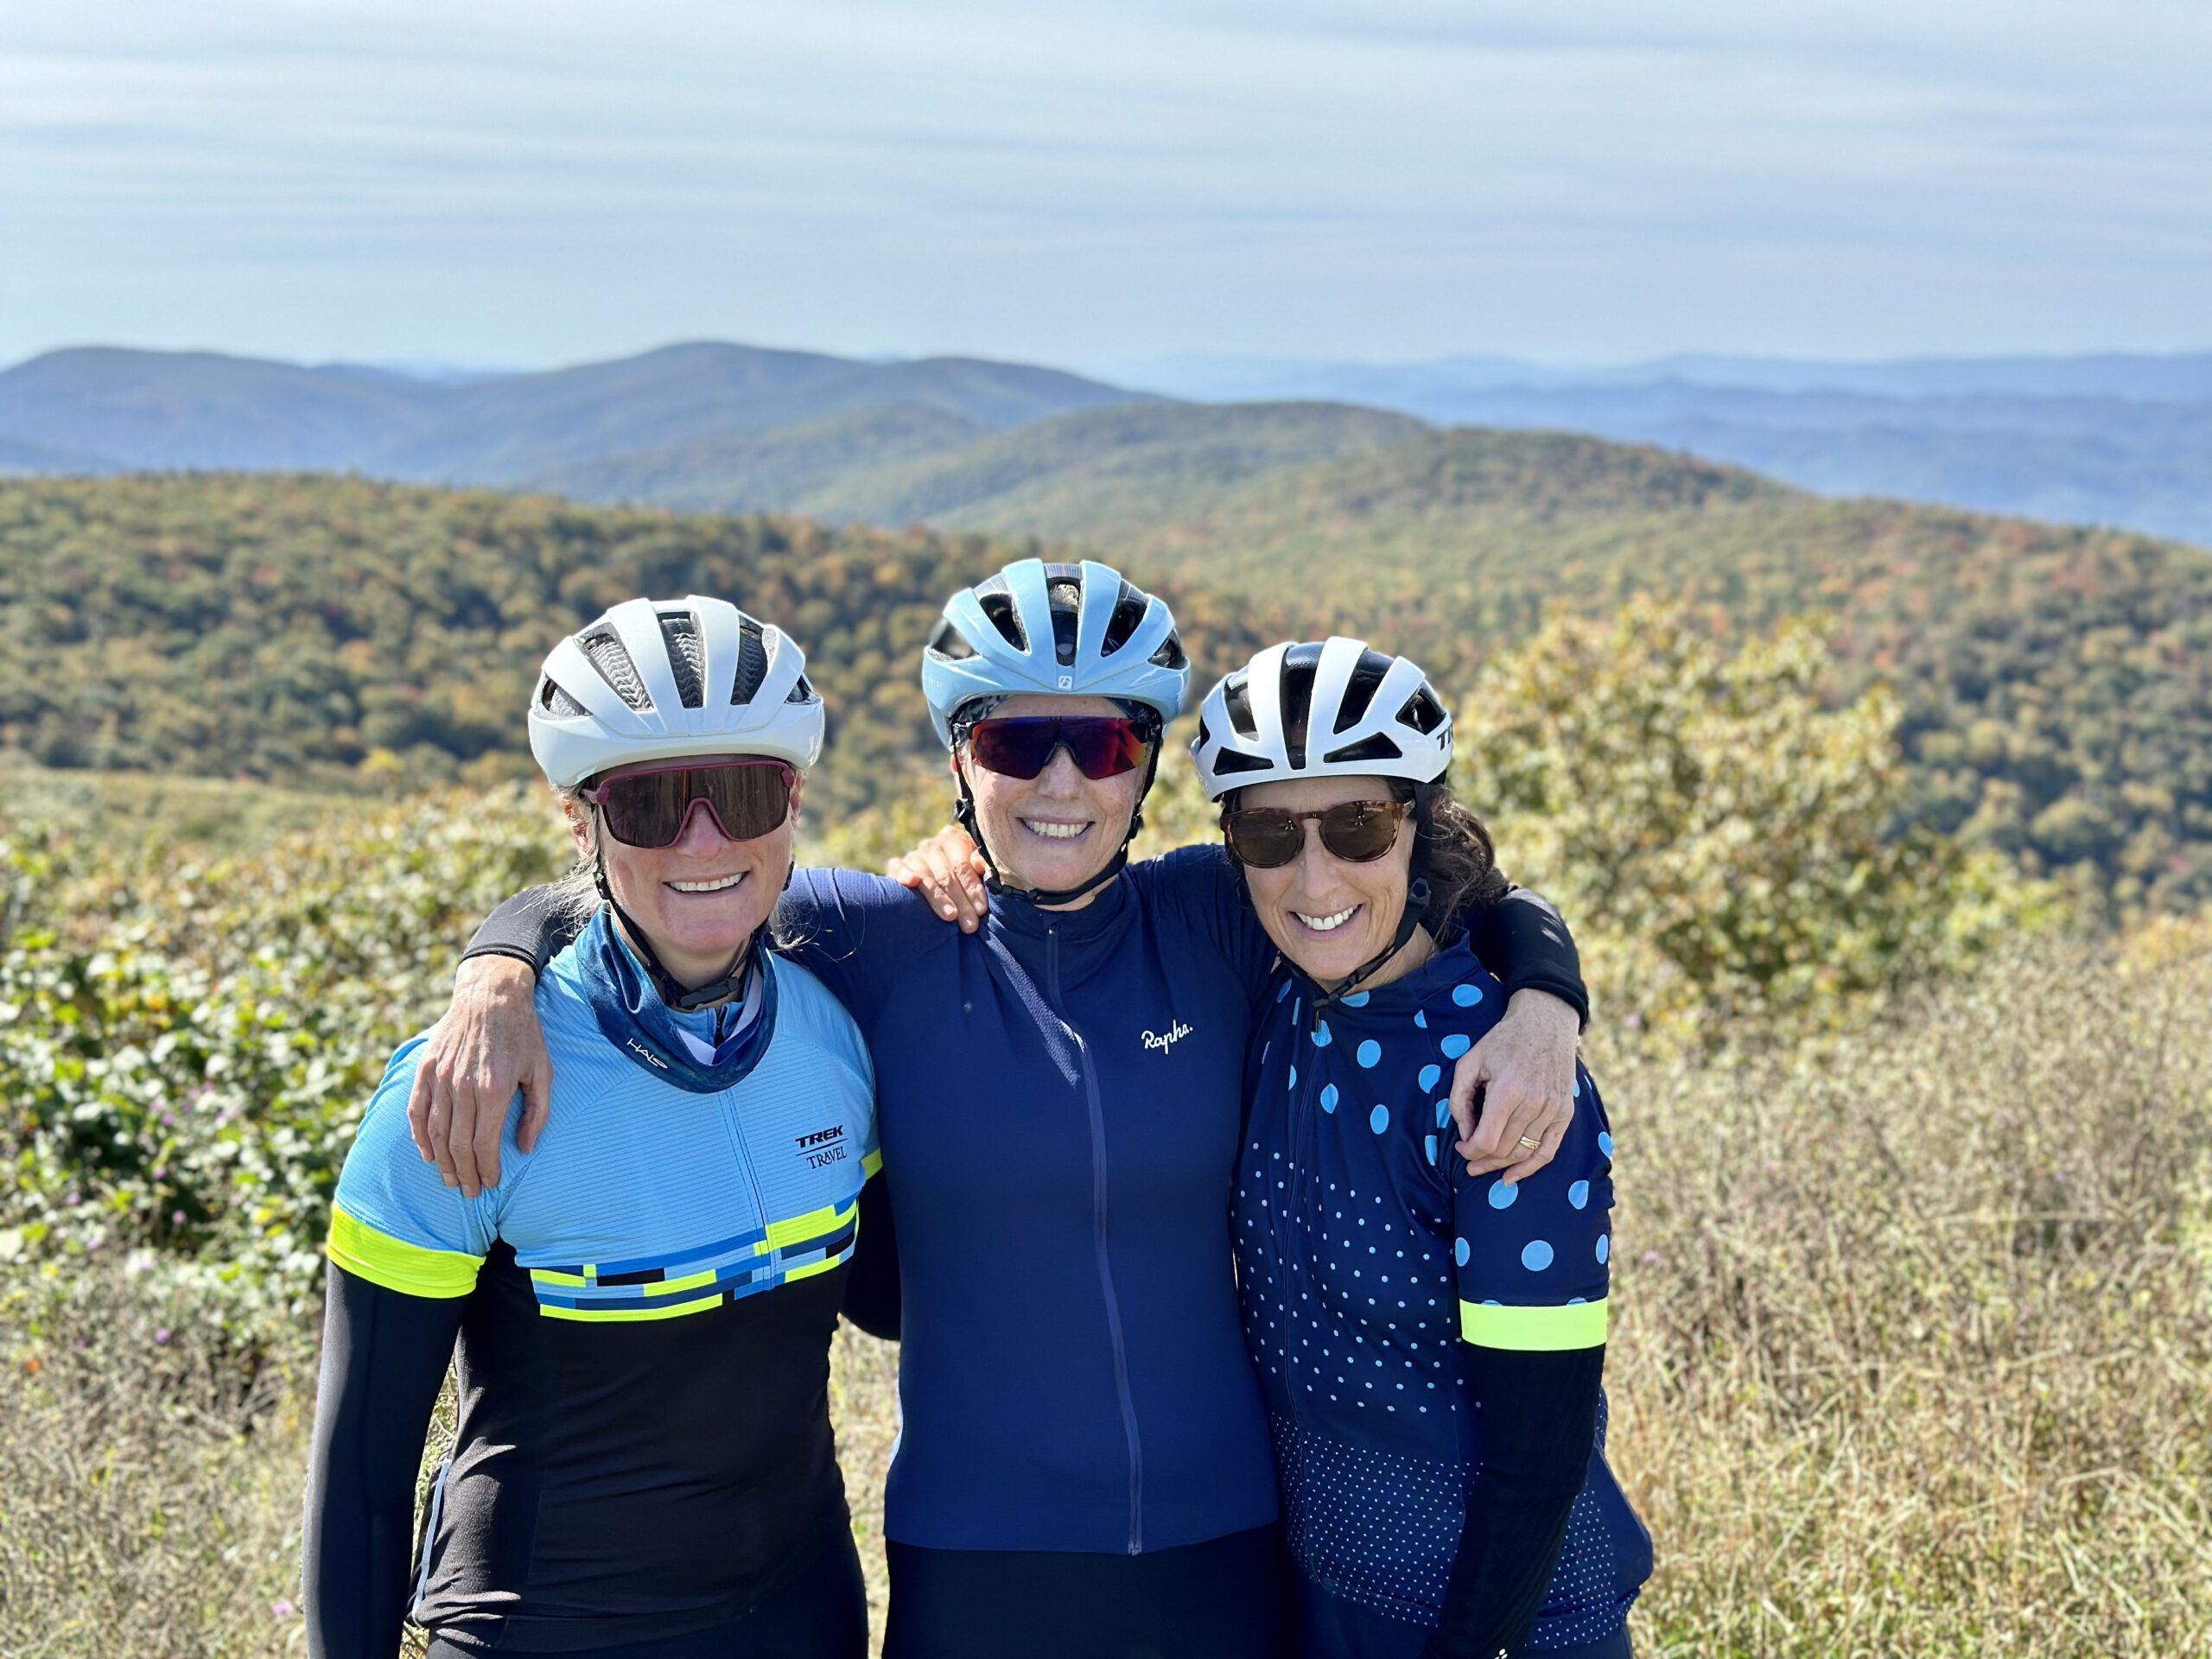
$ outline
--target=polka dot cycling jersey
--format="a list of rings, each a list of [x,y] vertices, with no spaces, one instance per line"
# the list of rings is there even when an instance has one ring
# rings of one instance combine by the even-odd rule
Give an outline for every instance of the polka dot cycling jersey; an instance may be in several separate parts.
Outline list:
[[[1273,988],[1255,1042],[1234,1214],[1242,1309],[1274,1433],[1287,1538],[1300,1570],[1332,1592],[1391,1617],[1433,1626],[1444,1595],[1480,1449],[1477,1403],[1461,1375],[1461,1344],[1522,1351],[1595,1347],[1605,1343],[1610,1273],[1612,1136],[1593,1082],[1578,1065],[1574,1117],[1554,1163],[1518,1185],[1465,1175],[1447,1106],[1453,1065],[1503,1015],[1504,992],[1460,942],[1407,976],[1315,1014],[1309,988],[1286,972]],[[1529,1639],[1531,1651],[1598,1641],[1618,1627],[1649,1567],[1649,1541],[1603,1463],[1603,1422],[1543,1611]]]

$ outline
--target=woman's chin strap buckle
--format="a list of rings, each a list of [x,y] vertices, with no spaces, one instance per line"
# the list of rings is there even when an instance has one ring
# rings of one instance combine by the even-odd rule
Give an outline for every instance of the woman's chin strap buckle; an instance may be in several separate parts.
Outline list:
[[[1046,908],[1063,905],[1088,894],[1118,875],[1128,864],[1129,848],[1141,831],[1143,822],[1143,802],[1156,773],[1157,745],[1129,824],[1119,849],[1101,870],[1077,887],[1058,890],[1021,888],[1006,883],[983,836],[977,813],[964,776],[957,775],[955,818],[975,843],[986,865],[985,887],[989,893],[1020,899]]]
[[[1330,991],[1308,979],[1315,995],[1316,1011],[1344,1000],[1404,949],[1425,918],[1433,894],[1426,873],[1427,840],[1431,832],[1433,786],[1419,783],[1414,786],[1415,839],[1409,862],[1407,893],[1393,942]]]

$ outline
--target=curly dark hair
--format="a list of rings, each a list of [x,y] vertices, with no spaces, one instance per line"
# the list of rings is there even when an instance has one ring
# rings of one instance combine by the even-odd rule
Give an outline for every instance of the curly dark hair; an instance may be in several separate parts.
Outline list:
[[[1440,781],[1430,787],[1430,823],[1425,850],[1431,898],[1422,920],[1429,933],[1441,942],[1463,925],[1466,911],[1498,901],[1511,885],[1497,867],[1493,840],[1481,819],[1453,794],[1449,785]],[[1410,798],[1412,788],[1405,786],[1400,798]]]

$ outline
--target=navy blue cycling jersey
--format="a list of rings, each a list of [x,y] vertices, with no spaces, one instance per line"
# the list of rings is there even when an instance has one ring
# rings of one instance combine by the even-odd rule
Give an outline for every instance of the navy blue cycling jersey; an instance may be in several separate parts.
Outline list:
[[[899,1389],[904,1427],[887,1484],[887,1533],[893,1541],[934,1548],[1135,1552],[1194,1544],[1272,1522],[1277,1498],[1265,1420],[1237,1313],[1228,1219],[1245,1056],[1267,956],[1232,884],[1173,879],[1182,857],[1133,865],[1083,910],[1053,912],[1001,894],[975,935],[949,925],[898,883],[849,872],[800,871],[782,913],[796,955],[846,1003],[875,1056],[880,1131],[904,1287]]]
[[[1462,941],[1407,976],[1316,1015],[1306,987],[1285,972],[1270,995],[1259,1033],[1234,1209],[1243,1307],[1281,1467],[1286,1537],[1300,1572],[1332,1594],[1410,1624],[1436,1625],[1481,1451],[1478,1406],[1458,1361],[1462,1341],[1506,1351],[1595,1348],[1605,1341],[1612,1138],[1593,1084],[1579,1067],[1574,1118],[1551,1166],[1516,1185],[1466,1175],[1447,1122],[1451,1065],[1503,1014],[1504,993]],[[1649,1540],[1605,1467],[1603,1419],[1544,1606],[1528,1641],[1531,1651],[1587,1644],[1618,1630],[1649,1567]]]

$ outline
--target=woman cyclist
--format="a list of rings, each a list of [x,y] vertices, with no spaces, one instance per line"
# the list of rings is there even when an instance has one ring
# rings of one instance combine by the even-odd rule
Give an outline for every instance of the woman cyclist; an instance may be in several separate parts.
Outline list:
[[[429,1655],[589,1653],[613,1659],[859,1659],[866,1651],[866,1602],[827,1414],[828,1348],[841,1307],[862,1186],[877,1166],[870,1060],[852,1019],[804,969],[757,948],[788,873],[800,774],[819,754],[824,719],[796,644],[721,600],[620,604],[550,654],[528,710],[531,750],[566,808],[588,906],[581,931],[539,978],[534,1006],[558,1065],[551,1126],[528,1152],[509,1139],[507,1182],[472,1198],[444,1185],[410,1146],[405,1109],[424,1039],[398,1049],[369,1106],[337,1188],[304,1554],[309,1651],[329,1659],[391,1659],[406,1616],[429,1628]],[[410,1587],[410,1524],[424,1436],[457,1338],[460,1407],[454,1450],[436,1479]]]
[[[1242,1304],[1274,1433],[1295,1595],[1299,1652],[1313,1659],[1474,1659],[1522,1653],[1625,1659],[1625,1611],[1650,1567],[1649,1541],[1604,1463],[1601,1379],[1605,1340],[1612,1142],[1594,1085],[1578,1067],[1576,1113],[1553,1163],[1517,1185],[1468,1174],[1447,1147],[1443,1072],[1497,1021],[1503,989],[1468,947],[1465,923],[1504,892],[1487,833],[1445,784],[1451,720],[1417,666],[1341,639],[1271,647],[1215,686],[1205,702],[1193,753],[1258,917],[1284,960],[1257,1038],[1234,1209]]]
[[[951,928],[899,883],[843,872],[801,872],[783,913],[807,961],[854,1013],[875,1053],[904,1295],[903,1431],[886,1495],[893,1600],[887,1655],[1260,1656],[1277,1650],[1274,1473],[1263,1414],[1237,1317],[1226,1217],[1245,1048],[1271,948],[1252,923],[1217,849],[1126,866],[1164,722],[1180,708],[1188,671],[1166,608],[1103,565],[1046,566],[1033,559],[953,597],[924,658],[924,691],[951,760],[961,812],[990,860],[998,900],[977,932]],[[499,962],[469,964],[447,1052],[493,1057],[493,1099],[531,1069],[527,1026],[498,984],[527,970]],[[557,910],[524,898],[505,906],[474,946],[535,959],[560,938]],[[447,1121],[427,1151],[469,1143],[473,1124]],[[1554,965],[1564,945],[1517,953]]]

